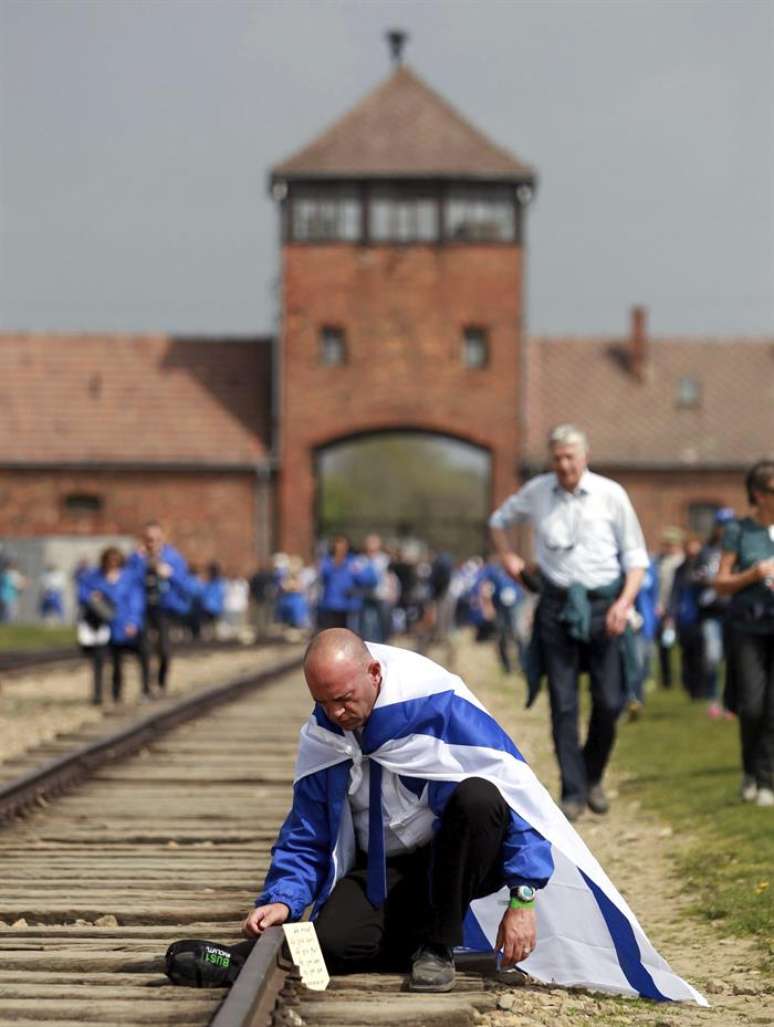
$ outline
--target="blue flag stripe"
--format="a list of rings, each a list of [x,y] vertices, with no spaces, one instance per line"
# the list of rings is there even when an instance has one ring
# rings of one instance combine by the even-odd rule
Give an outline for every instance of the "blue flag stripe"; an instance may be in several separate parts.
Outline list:
[[[638,945],[631,925],[624,915],[598,886],[580,869],[581,875],[596,899],[607,926],[616,951],[621,969],[630,985],[643,997],[658,1001],[671,1001],[657,987],[651,975],[642,964]]]
[[[469,906],[465,915],[463,923],[463,929],[464,945],[467,949],[479,952],[492,952],[492,946],[485,934],[471,907]]]
[[[450,690],[376,708],[372,712],[366,724],[363,737],[364,752],[374,752],[388,741],[416,734],[426,735],[440,739],[451,745],[473,745],[505,752],[524,762],[524,758],[509,737],[488,713]]]

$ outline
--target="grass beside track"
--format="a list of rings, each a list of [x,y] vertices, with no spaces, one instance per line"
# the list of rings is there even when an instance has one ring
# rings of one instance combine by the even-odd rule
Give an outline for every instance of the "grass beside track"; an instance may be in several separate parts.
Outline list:
[[[622,774],[621,795],[634,798],[666,819],[673,826],[676,859],[687,886],[697,892],[696,912],[710,921],[721,921],[724,931],[754,938],[762,951],[762,968],[769,974],[774,973],[774,809],[741,803],[738,795],[741,778],[738,722],[709,719],[705,703],[691,703],[681,688],[651,693],[641,721],[620,725],[615,761]],[[691,834],[688,842],[681,842],[681,831]]]
[[[0,651],[39,651],[55,648],[60,648],[70,645],[75,645],[76,641],[75,629],[71,626],[50,626],[15,624],[0,625]]]

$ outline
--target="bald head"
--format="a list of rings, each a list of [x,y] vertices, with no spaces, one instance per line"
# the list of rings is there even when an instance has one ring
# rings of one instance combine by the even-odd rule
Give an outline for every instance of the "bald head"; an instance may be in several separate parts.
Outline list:
[[[321,705],[330,720],[346,730],[354,730],[364,724],[372,710],[381,686],[381,666],[358,636],[347,629],[333,628],[319,633],[308,646],[304,661],[304,673],[309,690],[316,702]]]
[[[337,666],[347,662],[370,661],[371,657],[369,651],[360,637],[350,630],[343,628],[331,628],[321,632],[314,637],[307,648],[304,660],[305,674],[309,668],[315,668],[319,666]]]

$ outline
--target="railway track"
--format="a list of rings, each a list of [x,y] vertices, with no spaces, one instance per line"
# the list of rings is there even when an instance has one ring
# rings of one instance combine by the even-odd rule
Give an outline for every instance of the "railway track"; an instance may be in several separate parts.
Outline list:
[[[61,665],[74,665],[85,661],[84,655],[76,645],[41,650],[11,650],[0,652],[0,674],[27,674]],[[199,640],[178,642],[174,647],[175,655],[182,655],[245,648],[238,640]]]
[[[189,697],[140,718],[135,725],[89,745],[89,754],[72,752],[48,768],[48,783],[39,767],[33,790],[22,797],[18,785],[0,787],[0,807],[11,817],[0,832],[0,1024],[69,1027],[76,1024],[167,1024],[220,1027],[297,1026],[431,1025],[469,1027],[497,1004],[497,984],[478,973],[463,974],[451,995],[425,996],[404,992],[402,977],[361,975],[333,979],[326,993],[311,993],[280,965],[281,931],[275,929],[259,940],[231,992],[174,987],[163,974],[163,952],[172,941],[193,936],[228,943],[239,941],[239,922],[252,902],[268,866],[271,845],[289,804],[297,732],[311,704],[300,671],[286,663],[250,680],[245,679]]]

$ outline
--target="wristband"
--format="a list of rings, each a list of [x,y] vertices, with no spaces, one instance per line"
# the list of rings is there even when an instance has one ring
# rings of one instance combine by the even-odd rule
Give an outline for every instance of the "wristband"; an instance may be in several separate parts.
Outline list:
[[[534,898],[528,901],[524,901],[514,897],[511,897],[508,904],[510,909],[516,909],[527,908],[529,909],[534,908],[535,902]]]

